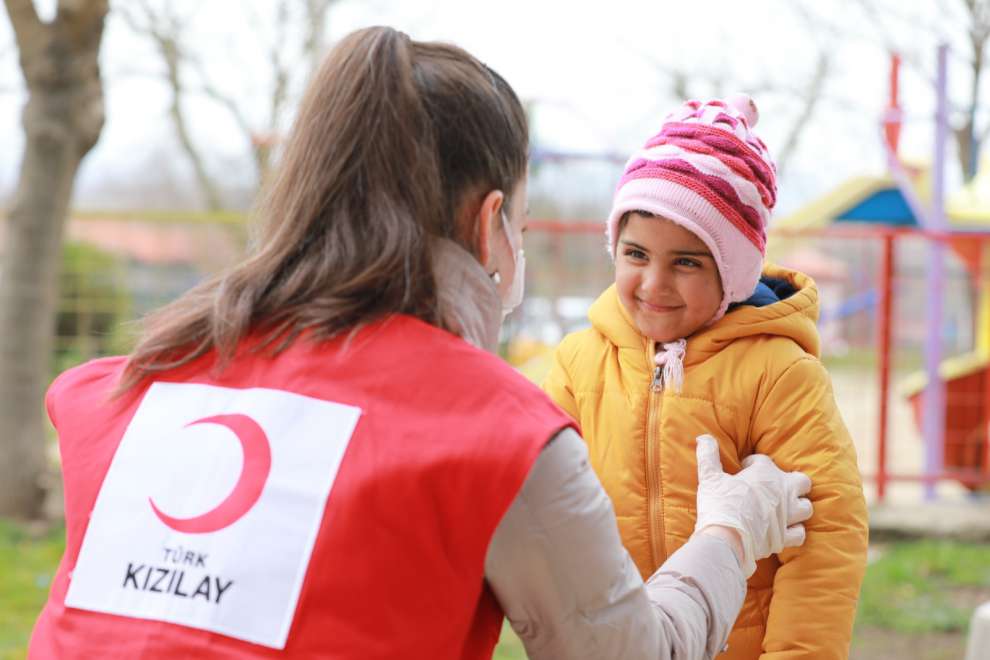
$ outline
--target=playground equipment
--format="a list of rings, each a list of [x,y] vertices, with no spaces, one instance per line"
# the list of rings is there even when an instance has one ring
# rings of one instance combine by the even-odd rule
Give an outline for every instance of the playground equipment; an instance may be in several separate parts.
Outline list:
[[[877,326],[876,348],[879,397],[877,408],[877,470],[867,477],[876,480],[878,498],[882,500],[889,482],[908,480],[923,481],[928,498],[934,497],[936,481],[950,479],[974,488],[990,482],[988,431],[990,424],[990,166],[983,169],[966,188],[945,196],[944,169],[947,134],[947,47],[939,48],[934,156],[931,167],[910,167],[897,154],[903,116],[898,97],[898,59],[893,57],[890,74],[890,100],[880,128],[890,167],[884,176],[855,176],[789,217],[778,220],[771,229],[770,258],[778,261],[782,247],[798,238],[809,248],[808,238],[824,236],[869,241],[878,245],[876,282],[859,290],[830,296],[844,304],[823,310],[823,320],[870,316]],[[925,458],[923,474],[892,474],[887,467],[894,276],[901,266],[896,246],[907,239],[921,239],[928,243],[924,290],[913,294],[924,308],[924,371],[908,378],[903,389],[913,405],[924,441]],[[978,300],[974,317],[974,352],[943,361],[942,333],[946,312],[947,256],[952,252],[964,263]],[[574,240],[574,234],[593,234],[597,240],[602,232],[600,223],[531,223],[531,240],[541,233],[547,244],[547,263],[561,264],[575,256],[563,248],[563,239]],[[526,356],[527,369],[537,381],[548,365],[544,355]],[[547,295],[574,288],[573,282],[564,287],[558,274],[550,273]],[[594,280],[587,268],[569,271],[571,277]],[[556,160],[561,154],[537,152],[538,159]],[[551,305],[553,321],[560,321],[558,307]]]
[[[944,155],[947,130],[946,107],[947,47],[939,48],[938,104],[936,114],[935,156],[931,172],[916,167],[909,173],[897,154],[902,112],[898,101],[898,58],[891,59],[890,101],[883,123],[884,144],[887,149],[890,175],[854,177],[775,225],[777,235],[791,238],[821,234],[827,227],[829,235],[881,241],[878,336],[877,340],[879,389],[877,459],[876,483],[878,499],[883,500],[888,481],[919,479],[926,484],[926,496],[933,499],[935,481],[954,478],[971,489],[990,483],[990,251],[990,166],[944,203]],[[911,402],[925,441],[925,469],[922,475],[889,474],[886,467],[893,279],[896,268],[894,241],[911,236],[927,239],[930,246],[927,277],[927,324],[924,372],[912,375],[903,387]],[[943,361],[941,341],[944,307],[946,250],[952,250],[965,265],[978,296],[974,352]],[[780,241],[771,250],[782,248]]]

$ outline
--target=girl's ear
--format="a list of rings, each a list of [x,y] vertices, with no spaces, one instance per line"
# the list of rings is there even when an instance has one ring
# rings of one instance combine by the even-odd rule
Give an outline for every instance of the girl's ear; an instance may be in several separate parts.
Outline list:
[[[491,243],[493,232],[498,226],[498,215],[501,211],[505,193],[499,190],[491,190],[483,199],[478,211],[476,219],[478,230],[478,238],[477,253],[479,261],[485,268],[486,272],[493,271],[489,266],[491,255]]]

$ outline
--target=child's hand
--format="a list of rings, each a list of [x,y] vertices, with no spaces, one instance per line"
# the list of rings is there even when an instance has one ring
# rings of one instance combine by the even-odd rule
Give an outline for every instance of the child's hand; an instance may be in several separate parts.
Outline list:
[[[723,471],[716,441],[711,435],[697,437],[698,481],[696,533],[713,526],[727,527],[737,531],[741,537],[743,551],[741,561],[744,574],[748,578],[755,570],[755,561],[780,551],[786,547],[797,547],[805,541],[805,531],[802,522],[810,518],[812,511],[811,502],[804,496],[810,491],[811,483],[809,478],[801,472],[786,473],[779,469],[770,458],[763,455],[748,456],[743,462],[743,470],[732,476]]]

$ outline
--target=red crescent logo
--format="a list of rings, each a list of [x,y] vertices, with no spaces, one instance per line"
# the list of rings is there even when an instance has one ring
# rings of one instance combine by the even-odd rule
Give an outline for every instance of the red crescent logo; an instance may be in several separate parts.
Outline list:
[[[243,467],[236,484],[227,497],[214,508],[200,515],[188,518],[174,518],[161,511],[149,496],[149,502],[154,512],[165,525],[180,532],[194,534],[215,532],[232,524],[245,515],[260,498],[271,468],[271,452],[268,439],[262,428],[250,417],[240,414],[227,414],[208,417],[191,422],[185,426],[210,423],[224,426],[232,431],[240,441],[243,453]]]

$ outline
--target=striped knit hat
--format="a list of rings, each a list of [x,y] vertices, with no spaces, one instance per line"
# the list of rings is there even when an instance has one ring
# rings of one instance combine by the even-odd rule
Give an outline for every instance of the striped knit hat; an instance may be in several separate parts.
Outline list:
[[[716,262],[724,291],[722,303],[711,322],[722,318],[730,303],[743,301],[752,295],[760,277],[766,245],[766,228],[776,200],[775,166],[764,144],[752,131],[758,120],[758,111],[751,97],[739,94],[725,100],[689,101],[666,118],[659,132],[631,157],[616,191],[607,226],[609,252],[615,258],[618,224],[625,213],[640,211],[670,220],[694,233],[708,246]]]

